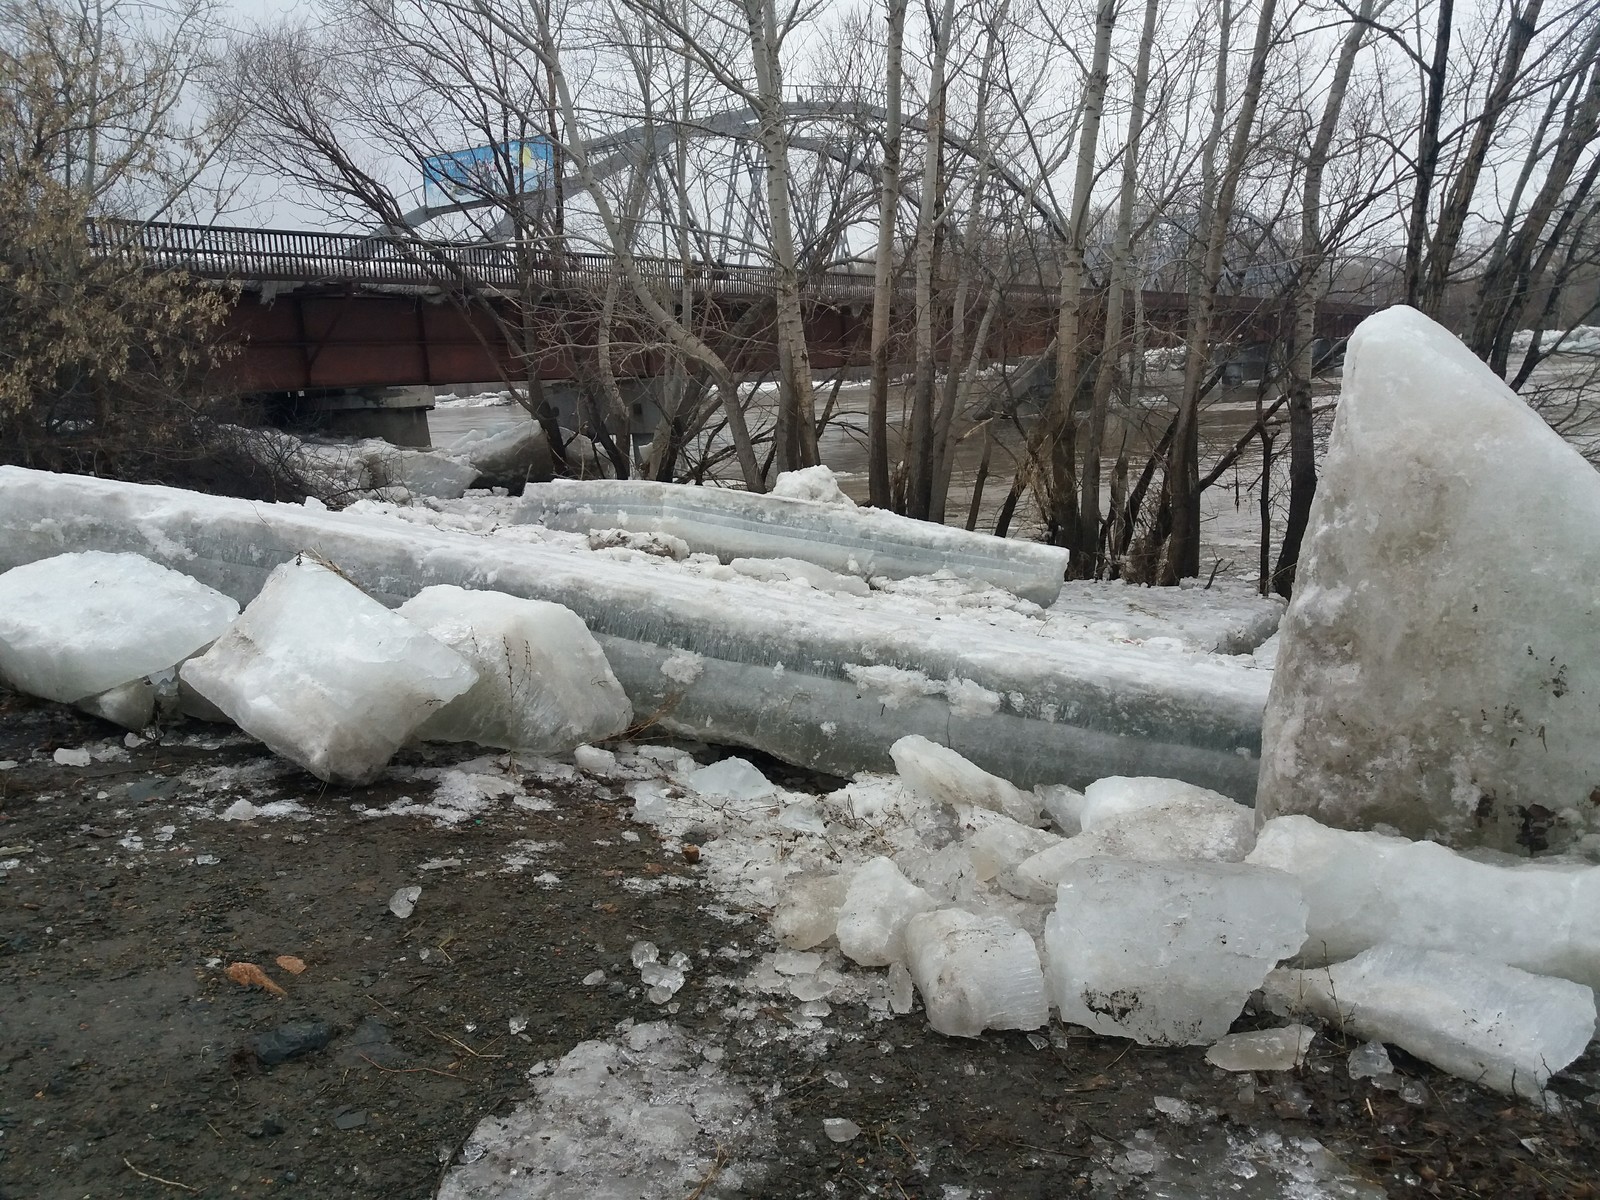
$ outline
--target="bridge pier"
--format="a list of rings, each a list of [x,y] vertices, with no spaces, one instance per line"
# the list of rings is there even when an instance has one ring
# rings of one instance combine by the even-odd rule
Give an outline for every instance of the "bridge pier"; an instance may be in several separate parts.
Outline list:
[[[284,394],[275,397],[269,405],[275,423],[292,431],[315,433],[337,437],[378,438],[398,446],[426,449],[431,447],[427,413],[435,406],[432,387],[367,387]]]

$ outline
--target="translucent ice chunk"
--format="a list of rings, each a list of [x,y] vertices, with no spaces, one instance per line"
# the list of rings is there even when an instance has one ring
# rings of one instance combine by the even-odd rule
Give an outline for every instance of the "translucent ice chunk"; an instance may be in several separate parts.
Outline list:
[[[1596,580],[1600,580],[1600,473],[1450,332],[1409,307],[1397,306],[1367,318],[1350,341],[1339,404],[1287,614],[1265,725],[1259,804],[1266,817],[1299,812],[1340,828],[1393,827],[1406,836],[1527,853],[1562,849],[1600,828],[1594,748],[1600,740],[1600,622],[1596,621]]]
[[[1316,1034],[1304,1025],[1292,1024],[1283,1028],[1226,1035],[1208,1048],[1205,1058],[1213,1065],[1228,1071],[1288,1071],[1301,1065]]]
[[[1273,971],[1264,988],[1273,1010],[1310,1012],[1356,1035],[1394,1044],[1448,1072],[1504,1092],[1537,1097],[1550,1077],[1577,1058],[1595,1033],[1596,1012],[1592,989],[1566,980],[1539,976],[1495,962],[1457,953],[1386,943],[1329,968]]]
[[[890,859],[879,856],[857,869],[851,878],[839,915],[837,933],[839,947],[846,956],[863,966],[881,966],[904,961],[906,953],[904,929],[911,917],[934,908],[933,898],[906,878]]]
[[[1363,1044],[1349,1054],[1347,1060],[1347,1068],[1351,1079],[1387,1079],[1393,1075],[1394,1071],[1391,1059],[1383,1042],[1368,1042]]]
[[[1248,861],[1286,871],[1299,879],[1310,908],[1303,956],[1315,962],[1338,961],[1387,940],[1470,953],[1542,974],[1555,975],[1600,988],[1600,867],[1575,864],[1477,861],[1436,844],[1373,833],[1330,829],[1305,816],[1280,816],[1265,823]]]
[[[796,501],[780,496],[640,481],[565,481],[528,489],[520,516],[523,521],[583,534],[604,524],[683,537],[695,551],[714,553],[725,562],[736,557],[797,557],[842,574],[896,578],[947,571],[958,577],[983,580],[1044,605],[1054,602],[1065,574],[1065,553],[1033,542],[996,538],[871,510]]]
[[[412,495],[441,498],[459,498],[478,478],[480,471],[470,460],[445,452],[408,450],[375,441],[362,457],[370,473],[374,487],[399,487]]]
[[[1046,784],[1036,786],[1034,790],[1043,810],[1061,833],[1070,836],[1081,832],[1081,814],[1084,797],[1083,792],[1062,784]]]
[[[871,589],[865,580],[855,576],[843,575],[816,564],[793,558],[736,558],[728,564],[734,571],[751,578],[767,582],[802,582],[818,590],[864,596],[869,594]]]
[[[1029,893],[1026,886],[1020,886],[1013,878],[1013,871],[1020,864],[1062,842],[1056,834],[998,816],[966,838],[965,845],[975,877],[980,882],[995,880],[1009,892],[1026,897]]]
[[[91,552],[56,555],[0,574],[0,677],[22,692],[71,704],[171,668],[221,635],[239,614],[236,601],[188,576],[136,554]]]
[[[1280,872],[1241,864],[1193,863],[1145,864],[1091,858],[1071,865],[1060,884],[1058,905],[1045,924],[1045,946],[1053,988],[1062,1019],[1107,1035],[1131,1037],[1145,1044],[1209,1044],[1225,1034],[1249,995],[1276,964],[1304,940],[1305,904],[1294,879]]]
[[[782,885],[779,901],[771,920],[772,933],[782,945],[798,950],[807,950],[823,944],[834,936],[849,881],[844,875],[806,876],[793,876]]]
[[[76,706],[85,712],[132,730],[144,730],[155,720],[158,705],[164,709],[177,706],[177,689],[175,672],[167,671],[158,675],[141,677],[117,687],[79,701]]]
[[[427,719],[416,735],[421,739],[473,743],[533,754],[556,754],[622,734],[632,720],[633,710],[596,642],[580,618],[563,606],[492,592],[442,585],[425,588],[396,611],[465,658],[477,670],[478,683]]]
[[[458,654],[377,603],[333,571],[306,559],[279,566],[239,620],[202,656],[184,663],[181,677],[245,731],[324,780],[361,785],[377,777],[395,751],[433,711],[467,690],[476,680],[476,671]]]
[[[739,757],[731,757],[691,772],[685,780],[686,785],[699,794],[747,804],[775,796],[779,789],[764,776],[761,771],[747,760]]]
[[[1034,941],[1027,933],[1002,918],[976,916],[955,908],[917,915],[906,924],[905,939],[910,970],[922,996],[931,1027],[948,1036],[976,1037],[986,1029],[1034,1029],[1048,1023],[1050,1010],[1042,967]]]
[[[1037,818],[1039,801],[1033,793],[1025,793],[1009,782],[983,770],[954,751],[919,735],[912,735],[895,741],[890,751],[898,773],[913,790],[930,801],[947,805],[969,804],[998,811],[1019,822],[1030,823]]]

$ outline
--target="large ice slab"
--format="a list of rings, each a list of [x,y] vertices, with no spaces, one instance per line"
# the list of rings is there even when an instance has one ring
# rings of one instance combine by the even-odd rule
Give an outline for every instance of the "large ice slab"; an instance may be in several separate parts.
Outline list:
[[[474,743],[528,753],[555,754],[621,734],[632,721],[633,710],[599,646],[580,618],[564,606],[486,591],[471,591],[451,585],[427,587],[398,608],[398,612],[472,663],[478,678],[472,688],[429,717],[417,732],[419,739]]]
[[[1357,1036],[1394,1044],[1448,1072],[1504,1092],[1536,1097],[1551,1077],[1579,1056],[1595,1033],[1596,1014],[1593,990],[1567,980],[1544,977],[1470,955],[1386,943],[1330,968],[1274,971],[1263,989],[1276,1012],[1310,1012]]]
[[[346,514],[212,497],[176,490],[0,467],[0,568],[74,549],[133,550],[170,564],[242,601],[255,596],[270,569],[308,548],[319,552],[370,594],[393,606],[433,583],[487,589],[563,604],[579,615],[595,635],[636,711],[671,733],[760,749],[794,763],[843,776],[892,769],[888,747],[902,735],[921,734],[1025,788],[1042,783],[1084,784],[1104,775],[1156,774],[1181,778],[1239,797],[1253,795],[1261,713],[1268,677],[1231,659],[1208,659],[1092,640],[1055,640],[1005,626],[933,618],[812,591],[795,592],[667,568],[653,569],[505,537],[433,528],[374,513]],[[938,682],[939,689],[888,694],[872,683],[878,671]]]
[[[1463,856],[1440,845],[1373,833],[1331,829],[1301,815],[1274,818],[1265,824],[1247,861],[1287,872],[1300,880],[1308,905],[1307,938],[1301,955],[1316,962],[1338,961],[1387,941],[1472,953],[1541,974],[1557,975],[1600,988],[1600,866],[1550,863],[1489,862]]]
[[[931,1027],[948,1036],[977,1037],[986,1029],[1035,1029],[1049,1022],[1050,1007],[1037,948],[1030,934],[1001,918],[979,916],[957,909],[946,909],[914,916],[907,924],[904,935],[910,970],[924,1002]]]
[[[1156,1045],[1210,1044],[1226,1033],[1250,994],[1274,966],[1303,943],[1306,908],[1294,878],[1276,871],[1242,864],[1147,864],[1090,858],[1072,865],[1062,878],[1058,902],[1045,927],[1045,946],[1053,992],[1062,1019],[1104,1034]]]
[[[1300,812],[1345,829],[1387,824],[1409,836],[1523,852],[1561,850],[1600,830],[1595,747],[1600,741],[1600,635],[1596,585],[1600,569],[1600,475],[1446,330],[1413,310],[1398,306],[1365,320],[1350,342],[1341,397],[1282,639],[1266,720],[1258,806],[1266,816]]]
[[[477,673],[465,659],[412,623],[383,607],[335,572],[306,558],[278,566],[235,624],[201,657],[186,662],[181,670],[182,679],[252,736],[326,781],[361,785],[377,777],[393,754],[430,715],[473,686]]]
[[[239,614],[236,601],[195,579],[135,553],[87,552],[62,554],[14,567],[0,576],[0,676],[20,691],[67,704],[93,697],[173,667],[218,637]]]
[[[559,481],[526,490],[521,520],[575,533],[616,526],[643,531],[668,533],[683,539],[696,551],[714,553],[725,562],[740,557],[798,558],[850,576],[899,578],[945,571],[958,577],[982,580],[1048,606],[1057,597],[1067,564],[1066,551],[1020,540],[998,538],[920,521],[877,510],[724,489],[639,481]]]

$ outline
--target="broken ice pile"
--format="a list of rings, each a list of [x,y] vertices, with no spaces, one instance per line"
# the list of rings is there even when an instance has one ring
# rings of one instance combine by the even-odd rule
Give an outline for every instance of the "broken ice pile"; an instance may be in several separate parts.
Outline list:
[[[1057,907],[1046,922],[1044,939],[1055,1000],[1063,1020],[1103,1033],[1158,1045],[1208,1044],[1225,1034],[1250,995],[1275,965],[1298,948],[1304,939],[1306,908],[1294,878],[1270,869],[1234,863],[1141,863],[1089,858],[1070,865],[1062,876]]]
[[[303,557],[276,568],[237,622],[202,656],[184,664],[180,677],[245,731],[326,781],[363,785],[378,777],[391,756],[431,714],[472,687],[478,674],[463,657],[404,618],[388,610],[331,569]]]
[[[170,687],[173,668],[220,636],[238,615],[238,603],[214,589],[137,554],[90,552],[64,554],[20,566],[0,575],[0,677],[19,690],[50,700],[73,704],[134,730],[145,728],[153,719],[159,687]]]
[[[666,533],[685,540],[693,550],[715,554],[725,562],[738,558],[797,558],[848,576],[901,578],[947,571],[959,578],[983,580],[1046,606],[1055,600],[1065,573],[1065,552],[1035,543],[994,537],[833,502],[827,480],[815,473],[786,483],[779,494],[762,496],[739,491],[644,481],[560,481],[528,489],[519,519],[578,534],[616,526],[642,532]]]
[[[640,973],[641,981],[647,988],[647,999],[658,1005],[667,1004],[684,985],[692,961],[681,951],[675,952],[664,965],[660,960],[660,953],[655,944],[647,941],[639,941],[631,949],[631,960]]]
[[[1394,1044],[1450,1073],[1499,1090],[1532,1097],[1539,1096],[1551,1075],[1577,1059],[1595,1033],[1595,995],[1588,987],[1565,980],[1544,977],[1468,955],[1388,943],[1363,952],[1355,958],[1328,968],[1273,971],[1264,989],[1273,1009],[1286,1014],[1309,1012],[1357,1036]]]
[[[1600,835],[1595,749],[1600,740],[1600,621],[1596,621],[1596,585],[1600,572],[1600,474],[1447,330],[1412,309],[1396,306],[1365,320],[1349,342],[1342,393],[1316,495],[1266,711],[1258,806],[1266,817],[1299,813],[1345,829],[1390,826],[1407,836],[1522,853],[1567,850]]]
[[[397,610],[401,615],[459,654],[477,671],[477,683],[426,719],[415,736],[423,740],[465,742],[535,754],[556,754],[622,734],[632,720],[632,709],[601,649],[580,618],[560,605],[485,591],[473,591],[450,585],[426,587]]]

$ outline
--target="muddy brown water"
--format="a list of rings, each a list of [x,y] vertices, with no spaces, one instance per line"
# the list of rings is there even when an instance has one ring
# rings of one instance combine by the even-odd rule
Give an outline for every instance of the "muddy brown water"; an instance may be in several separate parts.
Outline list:
[[[381,807],[414,786],[389,780],[365,789],[337,789],[295,772],[275,776],[279,792],[312,810],[311,821],[224,822],[195,816],[194,805],[226,803],[231,779],[278,769],[265,750],[240,736],[191,727],[88,769],[56,766],[51,753],[121,733],[63,708],[0,692],[0,781],[0,886],[0,1197],[16,1200],[134,1197],[430,1197],[475,1124],[529,1096],[528,1069],[632,1019],[660,1020],[663,1012],[627,983],[629,946],[642,938],[689,954],[772,950],[759,915],[726,911],[690,864],[631,821],[616,784],[584,777],[527,788],[551,803],[547,812],[504,804],[445,830],[426,817],[365,818],[353,806]],[[1565,1107],[1552,1114],[1491,1094],[1396,1055],[1403,1074],[1421,1084],[1419,1104],[1350,1079],[1343,1063],[1350,1044],[1325,1036],[1302,1071],[1242,1078],[1209,1068],[1198,1049],[1156,1050],[1068,1029],[952,1040],[930,1032],[919,1013],[883,1022],[853,1005],[837,1005],[822,1034],[795,1037],[778,1007],[734,1019],[735,994],[710,971],[693,971],[669,1020],[726,1050],[723,1067],[757,1097],[768,1133],[758,1144],[726,1148],[756,1170],[742,1194],[767,1197],[1275,1196],[1288,1186],[1217,1171],[1209,1146],[1264,1137],[1317,1138],[1357,1181],[1397,1196],[1592,1196],[1600,1173],[1600,1065],[1592,1052],[1555,1084]],[[328,1045],[275,1066],[262,1060],[256,1038],[295,1021],[327,1025]],[[283,999],[232,983],[223,964],[258,962],[288,991]],[[784,786],[825,791],[837,782],[762,763]],[[388,912],[389,896],[410,883],[425,889],[409,921]],[[821,1136],[822,1117],[854,1119],[863,1134],[841,1145]],[[1190,1149],[1142,1176],[1139,1155],[1156,1142]],[[524,871],[501,870],[507,854],[531,840],[545,847]],[[625,880],[669,876],[688,885],[639,895]],[[306,971],[294,977],[272,965],[279,954],[302,958]],[[1157,1109],[1157,1097],[1191,1115],[1182,1127]],[[587,989],[579,981],[598,968],[618,983]],[[420,872],[423,861],[454,858],[463,865]],[[412,765],[453,761],[444,753],[402,759]],[[1298,1195],[1353,1195],[1332,1185]]]

